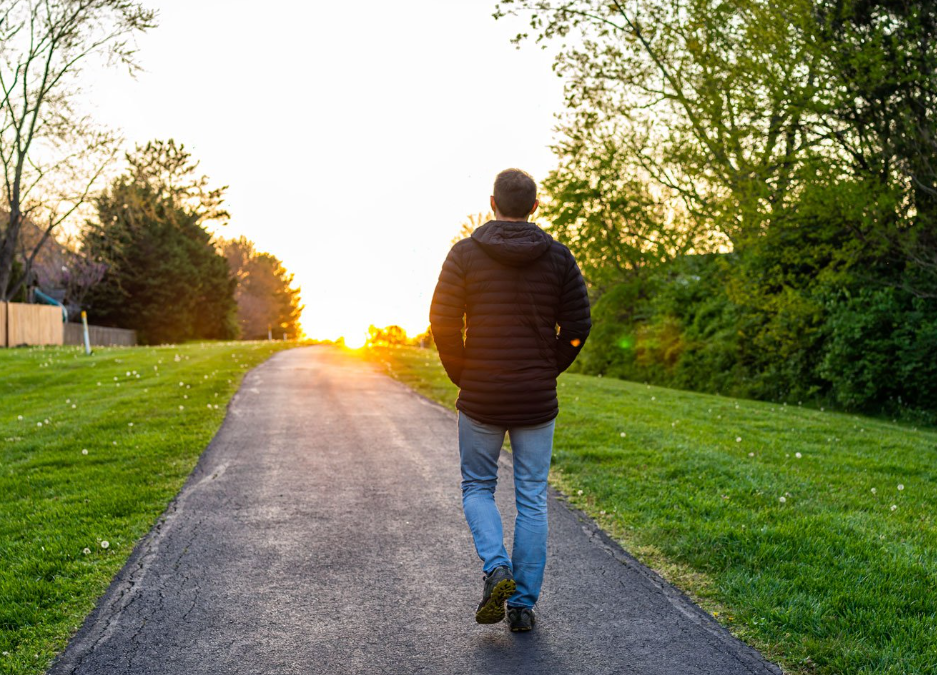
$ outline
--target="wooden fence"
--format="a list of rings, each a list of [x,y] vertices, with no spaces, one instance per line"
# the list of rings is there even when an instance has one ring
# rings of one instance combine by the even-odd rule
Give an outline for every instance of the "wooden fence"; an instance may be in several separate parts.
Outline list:
[[[62,310],[59,306],[14,303],[0,303],[0,346],[13,347],[23,345],[62,345],[64,334],[62,318]]]
[[[84,345],[82,325],[77,323],[62,323],[62,310],[59,306],[0,302],[0,347],[14,347],[26,345]],[[92,346],[132,346],[137,344],[136,331],[123,329],[95,326],[89,327],[89,337]]]
[[[89,338],[92,346],[134,346],[137,342],[136,331],[125,329],[89,325]],[[76,323],[66,323],[64,327],[64,345],[84,345],[82,324]]]

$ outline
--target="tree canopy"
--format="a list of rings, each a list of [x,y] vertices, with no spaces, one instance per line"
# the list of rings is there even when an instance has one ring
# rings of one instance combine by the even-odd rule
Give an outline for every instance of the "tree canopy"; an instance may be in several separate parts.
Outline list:
[[[96,323],[136,329],[143,343],[164,343],[203,338],[232,338],[238,336],[235,296],[236,280],[230,273],[226,258],[217,251],[206,225],[210,221],[223,222],[229,217],[222,207],[224,188],[209,188],[207,178],[197,173],[198,165],[184,147],[171,140],[152,142],[127,155],[128,170],[94,200],[98,218],[89,223],[83,238],[83,253],[108,266],[103,278],[91,291],[87,300],[91,317]]]

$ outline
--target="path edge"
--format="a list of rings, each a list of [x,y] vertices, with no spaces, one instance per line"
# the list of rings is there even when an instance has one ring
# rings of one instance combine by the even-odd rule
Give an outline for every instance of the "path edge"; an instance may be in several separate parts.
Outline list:
[[[262,362],[245,372],[237,389],[226,404],[225,416],[212,438],[199,455],[198,460],[178,491],[159,515],[150,529],[136,542],[128,559],[112,579],[104,593],[98,598],[92,611],[86,616],[78,630],[68,638],[65,648],[55,657],[44,675],[68,675],[80,667],[82,662],[109,634],[111,624],[136,598],[135,591],[146,575],[148,561],[156,555],[164,531],[171,527],[184,505],[186,498],[202,484],[218,475],[215,465],[208,466],[217,459],[219,440],[231,418],[230,409],[237,400],[250,377],[284,353],[292,349],[277,351]]]

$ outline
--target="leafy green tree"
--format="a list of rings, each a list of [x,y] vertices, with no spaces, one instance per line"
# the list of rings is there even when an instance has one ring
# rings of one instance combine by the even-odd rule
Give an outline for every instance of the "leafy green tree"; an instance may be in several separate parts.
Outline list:
[[[235,296],[238,308],[237,316],[242,338],[247,339],[266,339],[270,333],[277,339],[284,335],[295,339],[301,334],[299,319],[302,309],[300,302],[300,289],[293,287],[293,277],[276,257],[270,254],[257,252],[252,242],[243,236],[236,239],[221,241],[221,249],[237,282]]]
[[[224,188],[209,189],[207,177],[197,175],[198,164],[184,148],[171,140],[152,142],[127,155],[128,169],[95,200],[97,219],[89,224],[83,236],[83,253],[109,266],[102,281],[94,287],[88,297],[89,313],[96,323],[136,329],[142,341],[149,343],[170,343],[193,339],[229,339],[237,336],[235,283],[224,257],[217,252],[205,224],[210,221],[224,222],[229,216],[221,207]]]
[[[576,253],[595,292],[596,329],[578,364],[583,369],[679,386],[775,399],[832,401],[842,406],[873,411],[908,405],[934,412],[923,354],[934,354],[933,321],[937,313],[937,117],[937,4],[926,0],[792,0],[501,0],[495,17],[526,14],[531,29],[516,38],[560,43],[555,70],[566,79],[566,108],[556,149],[560,163],[544,183],[553,232]],[[889,370],[905,374],[898,380],[881,376]]]

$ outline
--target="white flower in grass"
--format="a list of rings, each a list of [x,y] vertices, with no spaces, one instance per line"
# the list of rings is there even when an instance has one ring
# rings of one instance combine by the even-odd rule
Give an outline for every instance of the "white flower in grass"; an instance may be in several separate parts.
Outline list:
[[[88,455],[88,450],[86,449],[82,449],[81,452],[82,455]]]
[[[755,455],[755,453],[753,452],[749,452],[748,455],[748,457],[753,458]]]
[[[802,458],[802,453],[798,452],[796,452],[795,455],[795,457],[799,459]]]
[[[871,488],[871,492],[873,495],[877,493],[877,488],[873,487]]]
[[[897,488],[899,491],[903,491],[904,490],[904,486],[903,484],[899,484],[898,483]]]
[[[182,410],[184,410],[184,406],[182,405],[180,405],[179,408],[180,412]]]
[[[584,490],[580,489],[577,491],[577,495],[581,496],[583,495],[583,491]]]
[[[102,383],[101,382],[97,382],[97,386],[102,386]]]
[[[89,555],[91,552],[90,548],[87,548],[87,547],[83,549],[82,553],[85,555]]]
[[[188,398],[187,394],[186,396],[185,394],[183,398],[187,400]]]
[[[101,548],[106,549],[110,548],[109,547],[109,543],[107,540],[103,540],[101,543]]]
[[[37,422],[37,427],[42,427],[43,425],[43,423],[41,422]]]
[[[185,386],[184,382],[180,381],[179,384],[180,388],[181,387]]]
[[[71,403],[71,401],[69,397],[67,400],[66,398],[66,403]]]
[[[216,403],[214,406],[214,409],[219,409],[219,407]]]
[[[208,403],[210,404],[207,404],[207,408],[210,409],[212,409],[212,404]]]
[[[656,401],[656,396],[652,396],[651,399],[652,401]]]
[[[621,432],[619,436],[623,438],[626,437],[626,432]]]
[[[126,377],[130,377],[131,376],[131,372],[129,371],[128,370],[125,374]]]
[[[779,497],[779,502],[783,504],[784,503],[786,503],[786,497],[782,495],[782,496]]]
[[[891,511],[894,511],[898,509],[897,505],[893,504],[890,508]]]
[[[117,441],[116,440],[111,442],[115,446],[117,446]]]
[[[71,407],[72,409],[76,409],[77,407],[77,405],[76,404],[72,404]]]
[[[17,419],[20,421],[23,421],[24,418],[23,415],[18,415]]]
[[[739,443],[743,440],[742,439],[739,435],[739,437],[736,437],[736,442]]]
[[[133,427],[134,425],[134,423],[133,422],[129,422],[128,425],[128,427]]]

